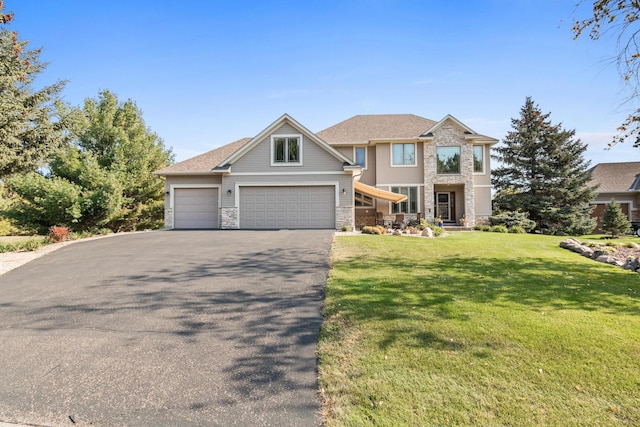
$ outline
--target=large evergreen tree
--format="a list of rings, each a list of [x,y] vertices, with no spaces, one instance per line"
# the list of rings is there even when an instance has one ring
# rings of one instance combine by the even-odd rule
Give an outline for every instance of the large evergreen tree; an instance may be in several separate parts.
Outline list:
[[[68,137],[66,120],[60,117],[57,102],[65,83],[61,81],[37,90],[33,89],[33,81],[47,66],[39,60],[40,49],[27,49],[28,42],[18,40],[17,34],[6,27],[13,19],[13,14],[4,14],[4,2],[0,0],[0,178],[13,174],[36,170],[45,163],[56,150],[62,146]]]
[[[497,192],[495,200],[496,209],[528,212],[530,219],[536,222],[538,230],[555,234],[584,234],[592,231],[596,221],[590,218],[591,207],[590,203],[594,195],[594,189],[589,186],[590,176],[588,170],[589,162],[584,160],[583,155],[587,145],[574,139],[575,131],[562,129],[561,124],[553,125],[549,119],[550,113],[544,114],[528,96],[518,119],[512,119],[512,131],[507,134],[501,146],[496,147],[493,158],[501,164],[492,171],[492,184]]]

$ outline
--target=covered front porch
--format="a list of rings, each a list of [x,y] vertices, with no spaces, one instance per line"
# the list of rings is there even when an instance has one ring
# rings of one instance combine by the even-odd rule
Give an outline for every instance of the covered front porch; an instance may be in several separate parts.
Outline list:
[[[472,206],[469,206],[473,199],[465,185],[466,184],[434,184],[431,186],[425,186],[425,218],[430,222],[436,222],[440,218],[445,226],[453,226],[466,227],[470,225],[469,218],[473,216],[472,211]]]
[[[391,192],[364,184],[357,181],[354,184],[355,196],[354,194],[355,208],[355,224],[357,228],[370,225],[390,225],[397,224],[399,220],[404,220],[403,214],[386,214],[381,210],[378,209],[378,201],[393,203],[399,203],[407,199],[407,195]]]

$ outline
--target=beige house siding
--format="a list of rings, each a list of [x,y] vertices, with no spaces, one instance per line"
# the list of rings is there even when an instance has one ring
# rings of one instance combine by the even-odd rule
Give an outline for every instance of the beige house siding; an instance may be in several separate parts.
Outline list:
[[[248,152],[246,153],[234,163],[231,168],[232,173],[262,173],[285,172],[286,169],[300,171],[315,171],[319,172],[328,171],[343,171],[342,162],[305,136],[301,131],[288,124],[284,124],[272,133],[272,135],[302,135],[302,165],[282,165],[272,166],[271,161],[271,135],[267,136]]]
[[[405,183],[415,183],[414,185],[423,183],[424,158],[423,151],[423,143],[416,143],[416,166],[391,166],[392,159],[391,154],[391,143],[377,143],[373,148],[375,148],[375,158],[376,184],[381,185]]]
[[[491,185],[491,173],[490,145],[484,145],[484,164],[485,162],[484,168],[485,172],[481,173],[473,172],[473,181],[476,186],[481,185]],[[482,145],[480,144],[472,144],[475,145]]]
[[[357,147],[364,147],[366,150],[366,168],[362,170],[362,174],[359,179],[362,183],[373,186],[376,186],[376,146],[369,146],[357,145]],[[349,159],[355,162],[354,150],[356,146],[352,145],[346,145],[342,146],[334,147],[335,149]]]

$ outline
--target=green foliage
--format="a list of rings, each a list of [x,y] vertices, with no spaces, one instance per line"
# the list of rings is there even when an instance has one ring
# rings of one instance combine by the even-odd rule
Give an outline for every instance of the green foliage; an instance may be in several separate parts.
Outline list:
[[[602,34],[614,35],[618,42],[617,46],[618,52],[611,55],[615,60],[621,77],[627,87],[631,89],[628,101],[632,105],[637,103],[636,99],[640,93],[640,56],[637,51],[640,41],[640,35],[637,29],[637,24],[640,17],[640,3],[633,0],[595,0],[589,10],[589,17],[585,19],[575,19],[572,28],[574,39],[578,39],[586,31],[592,40],[598,40]],[[634,139],[634,147],[640,148],[640,107],[632,111],[618,128],[619,134],[615,136],[609,146]],[[580,7],[584,3],[591,3],[579,1],[576,6]]]
[[[63,178],[56,177],[49,178],[37,173],[33,172],[23,175],[15,175],[5,181],[7,188],[21,196],[4,212],[7,217],[28,227],[32,227],[44,235],[52,224],[60,224],[72,227],[77,224],[82,215],[81,198],[82,189],[78,186]]]
[[[71,118],[66,116],[59,100],[59,96],[64,87],[64,82],[59,82],[37,89],[33,87],[34,80],[45,70],[46,64],[40,61],[40,49],[28,49],[28,42],[18,40],[17,33],[0,26],[0,66],[2,70],[0,81],[0,161],[0,179],[13,174],[34,171],[45,163],[56,150],[67,142],[69,137],[67,130],[70,124]],[[2,14],[3,6],[0,1],[0,16],[4,17],[0,24],[8,23],[7,17],[13,15]]]
[[[102,91],[97,99],[87,99],[82,110],[83,120],[75,130],[78,140],[78,149],[93,156],[99,167],[108,174],[114,177],[114,181],[107,185],[98,198],[98,206],[102,203],[116,184],[121,188],[122,201],[110,199],[109,203],[121,202],[119,212],[107,221],[106,225],[113,230],[134,230],[140,228],[157,228],[163,226],[164,182],[152,172],[170,164],[174,159],[170,149],[165,149],[162,139],[147,128],[142,117],[142,113],[131,99],[121,104],[115,95],[108,91]]]
[[[173,158],[170,150],[165,150],[162,140],[145,127],[140,111],[131,100],[120,104],[116,97],[108,91],[103,91],[97,99],[87,99],[83,110],[75,110],[74,133],[78,141],[73,145],[68,145],[57,151],[49,164],[49,172],[46,176],[35,173],[7,180],[7,187],[17,195],[18,199],[7,211],[7,215],[27,227],[33,227],[43,233],[53,224],[69,226],[73,231],[92,230],[105,227],[115,231],[135,230],[141,228],[158,228],[163,225],[164,181],[151,173],[169,164]]]
[[[40,248],[46,244],[45,239],[40,237],[31,239],[8,243],[0,243],[0,253],[11,252],[21,252],[34,251]]]
[[[504,225],[494,225],[496,226],[491,226],[490,229],[491,232],[500,233],[506,233],[508,232],[508,228]]]
[[[509,228],[516,226],[520,227],[527,232],[531,232],[536,226],[535,222],[529,219],[528,214],[524,212],[512,211],[506,211],[490,217],[489,220],[491,225],[503,225]]]
[[[549,119],[549,114],[543,114],[533,102],[531,98],[527,98],[519,119],[512,119],[512,128],[503,141],[503,145],[496,147],[494,158],[502,165],[492,171],[492,183],[497,191],[493,206],[498,210],[526,212],[541,232],[552,234],[563,234],[580,235],[590,232],[595,227],[595,220],[590,217],[591,208],[590,203],[594,195],[594,188],[589,186],[590,176],[588,169],[589,163],[582,158],[587,146],[579,140],[574,140],[575,131],[562,129],[560,125],[553,125]]]
[[[514,234],[525,234],[526,232],[526,231],[523,227],[518,225],[515,225],[508,228],[508,232]]]
[[[602,230],[608,233],[613,237],[625,234],[630,228],[631,224],[625,216],[616,200],[612,198],[609,204],[605,208],[602,221]]]

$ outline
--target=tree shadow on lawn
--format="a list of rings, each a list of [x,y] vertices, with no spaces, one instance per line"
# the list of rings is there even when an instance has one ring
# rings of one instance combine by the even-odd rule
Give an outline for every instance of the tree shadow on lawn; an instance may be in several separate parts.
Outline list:
[[[418,264],[414,261],[387,259],[378,257],[340,262],[336,265],[337,269],[354,273],[354,279],[342,276],[332,290],[334,297],[341,302],[340,311],[360,319],[396,319],[410,316],[410,307],[431,307],[434,313],[443,318],[456,318],[464,320],[464,314],[456,312],[454,302],[462,300],[534,310],[547,309],[570,310],[600,310],[605,312],[638,315],[640,311],[640,276],[609,265],[576,263],[556,260],[530,258],[526,259],[503,259],[460,257],[447,260],[426,260]],[[403,272],[396,275],[377,275],[376,272],[389,270]]]

